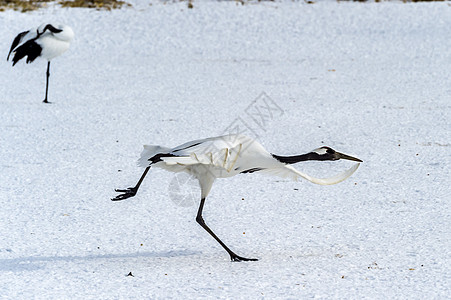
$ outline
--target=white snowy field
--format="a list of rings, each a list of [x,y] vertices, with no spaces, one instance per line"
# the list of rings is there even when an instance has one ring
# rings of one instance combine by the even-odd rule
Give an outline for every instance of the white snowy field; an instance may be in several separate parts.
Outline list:
[[[447,299],[451,293],[451,196],[449,167],[451,160],[451,3],[352,3],[324,2],[312,4],[289,2],[240,5],[234,2],[194,2],[194,9],[187,9],[187,3],[146,3],[136,0],[134,7],[109,12],[51,7],[26,14],[12,11],[0,12],[0,44],[4,58],[0,66],[0,299],[148,299],[152,298],[427,299]],[[195,139],[219,135],[235,128],[254,136],[272,153],[283,155],[298,154],[325,145],[365,161],[351,178],[332,187],[250,174],[216,180],[203,212],[207,224],[239,255],[259,258],[258,262],[231,262],[225,250],[195,222],[199,198],[191,199],[192,183],[178,185],[179,176],[157,169],[150,172],[136,197],[113,203],[114,189],[133,186],[142,174],[136,163],[144,143],[173,146]],[[69,51],[52,62],[49,95],[50,105],[43,104],[46,62],[41,60],[28,65],[20,61],[13,69],[6,57],[15,34],[46,22],[64,23],[73,27],[76,36]],[[295,165],[297,169],[319,177],[333,175],[353,164],[342,162],[313,162]]]

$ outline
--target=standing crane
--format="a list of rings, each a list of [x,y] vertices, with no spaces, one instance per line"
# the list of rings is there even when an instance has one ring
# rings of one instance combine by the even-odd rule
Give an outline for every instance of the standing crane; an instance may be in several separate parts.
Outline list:
[[[48,60],[46,76],[46,89],[44,103],[50,103],[48,100],[48,90],[50,71],[50,64],[51,60],[67,51],[74,36],[72,29],[68,26],[64,25],[54,26],[51,24],[42,24],[37,28],[22,32],[16,36],[11,46],[7,59],[8,61],[12,52],[14,55],[12,59],[14,66],[18,61],[27,56],[26,62],[29,63],[33,62],[38,56]]]

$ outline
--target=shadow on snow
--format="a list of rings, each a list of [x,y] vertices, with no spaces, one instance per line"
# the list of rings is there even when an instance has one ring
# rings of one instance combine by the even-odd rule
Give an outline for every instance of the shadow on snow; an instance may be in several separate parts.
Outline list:
[[[114,259],[129,258],[148,257],[153,258],[176,257],[189,256],[199,254],[202,252],[183,250],[179,250],[177,251],[146,252],[141,253],[119,254],[94,255],[80,256],[36,256],[19,258],[9,259],[0,259],[0,271],[30,271],[42,269],[46,267],[46,262],[64,262],[85,261],[103,259]]]

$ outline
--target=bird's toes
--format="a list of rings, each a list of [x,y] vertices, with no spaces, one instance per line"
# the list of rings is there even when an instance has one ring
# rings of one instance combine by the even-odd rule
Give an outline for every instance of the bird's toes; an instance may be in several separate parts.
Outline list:
[[[118,201],[126,199],[134,196],[136,194],[130,194],[124,193],[126,194],[122,194],[115,197],[110,200],[112,201]]]
[[[118,196],[117,196],[113,198],[111,198],[111,201],[119,201],[125,199],[123,196],[124,195],[120,195]]]
[[[136,192],[135,188],[131,187],[130,187],[126,189],[115,189],[116,192],[121,192],[129,194],[130,193],[136,193]]]
[[[234,261],[238,262],[243,261],[258,261],[258,259],[252,258],[247,258],[236,255],[232,256],[231,255],[231,260]]]
[[[126,199],[132,197],[136,195],[137,189],[133,187],[129,187],[131,188],[123,189],[115,189],[116,192],[124,193],[119,195],[114,198],[110,199],[113,201],[117,201]]]

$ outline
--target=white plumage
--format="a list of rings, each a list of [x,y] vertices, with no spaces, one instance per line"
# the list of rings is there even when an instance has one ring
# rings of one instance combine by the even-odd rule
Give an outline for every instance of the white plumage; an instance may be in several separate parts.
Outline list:
[[[151,167],[158,167],[173,172],[186,172],[194,176],[198,179],[201,189],[201,202],[196,220],[205,229],[220,243],[229,254],[232,260],[236,261],[247,260],[255,260],[238,256],[227,247],[208,227],[203,220],[202,213],[204,202],[209,193],[216,178],[224,178],[234,176],[241,173],[259,173],[297,180],[300,177],[317,184],[326,185],[335,184],[344,180],[353,174],[357,169],[362,160],[338,152],[328,147],[322,147],[305,154],[292,156],[280,156],[267,152],[260,143],[254,139],[244,135],[228,135],[192,141],[173,148],[151,145],[145,145],[138,162],[139,166],[146,168],[143,174],[135,187],[115,190],[122,193],[111,200],[116,201],[126,199],[136,194],[142,181]],[[345,159],[359,162],[348,170],[329,178],[314,178],[295,169],[289,164],[310,160],[338,160]]]

